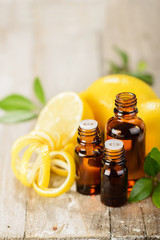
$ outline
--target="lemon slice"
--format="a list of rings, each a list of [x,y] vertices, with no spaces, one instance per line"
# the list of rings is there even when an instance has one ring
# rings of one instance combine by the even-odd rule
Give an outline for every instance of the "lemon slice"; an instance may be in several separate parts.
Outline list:
[[[67,143],[72,142],[70,141],[76,142],[77,130],[80,121],[85,118],[94,118],[92,111],[88,104],[83,100],[81,99],[79,95],[73,92],[65,92],[56,96],[50,100],[41,112],[38,119],[37,123],[35,127],[35,130],[42,130],[47,132],[51,134],[52,138],[53,137],[55,133],[60,133],[59,134],[61,138],[61,142],[59,145],[59,149],[63,148]]]
[[[70,189],[74,182],[75,178],[75,165],[73,157],[68,153],[67,152],[59,151],[54,151],[56,152],[52,152],[52,158],[56,158],[56,159],[61,156],[64,160],[64,162],[66,161],[68,168],[68,174],[64,182],[60,187],[54,188],[48,188],[40,187],[36,180],[33,184],[33,187],[34,189],[39,195],[47,197],[55,197],[66,192]]]

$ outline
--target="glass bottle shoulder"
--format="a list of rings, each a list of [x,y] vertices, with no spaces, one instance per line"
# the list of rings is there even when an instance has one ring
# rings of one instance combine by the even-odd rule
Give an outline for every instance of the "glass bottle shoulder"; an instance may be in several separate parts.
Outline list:
[[[128,171],[126,166],[124,161],[123,165],[122,162],[119,166],[119,164],[112,163],[114,162],[108,162],[110,161],[106,162],[103,158],[102,165],[102,171],[103,175],[110,176],[121,176],[125,174],[127,174]]]
[[[77,144],[77,146],[75,148],[75,153],[81,157],[95,157],[99,156],[103,154],[103,146],[101,144],[97,145],[87,145],[89,144],[85,145]]]
[[[111,117],[108,121],[106,126],[106,130],[107,134],[108,135],[114,138],[119,137],[117,138],[126,139],[137,137],[140,136],[140,135],[145,133],[145,125],[142,119],[139,117],[134,118],[130,119],[122,119],[124,118],[119,119],[116,117]]]

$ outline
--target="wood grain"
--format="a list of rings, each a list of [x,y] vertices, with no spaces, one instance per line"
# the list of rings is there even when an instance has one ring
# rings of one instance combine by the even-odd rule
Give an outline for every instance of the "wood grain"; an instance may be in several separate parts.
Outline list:
[[[80,208],[80,211],[83,217],[83,220],[86,226],[87,226],[88,236],[88,237],[93,238],[96,236],[99,239],[109,239],[110,237],[110,229],[109,208],[100,203],[100,196],[91,196],[93,197],[88,196],[84,196],[80,194],[78,194],[78,200]]]
[[[135,204],[128,204],[124,207],[112,209],[110,209],[111,227],[111,237],[114,238],[121,238],[122,236],[125,238],[129,238],[133,239],[137,237],[138,238],[145,239],[145,229],[142,216],[142,213],[138,204],[134,203]]]
[[[13,140],[17,135],[15,131],[15,127],[12,126],[8,127],[4,127],[0,126],[1,144],[1,148],[3,145],[0,156],[0,161],[1,165],[0,170],[0,238],[6,237],[12,239],[12,238],[19,239],[24,237],[25,228],[26,208],[26,189],[17,181],[13,175],[11,168],[10,161],[10,151]],[[21,130],[22,132],[22,125]],[[20,131],[20,125],[19,128]]]
[[[80,213],[80,208],[77,200],[77,196],[75,192],[65,194],[57,198],[43,198],[38,196],[32,191],[30,191],[30,200],[27,205],[27,211],[26,234],[26,238],[68,238],[77,236],[78,237],[87,236],[87,230],[84,222],[82,217]]]
[[[151,198],[149,198],[140,203],[141,208],[143,216],[146,232],[147,236],[153,238],[158,239],[160,235],[160,227],[159,229],[160,223],[160,210],[154,206],[151,200]]]
[[[131,1],[123,0],[24,0],[0,0],[0,98],[15,92],[23,94],[33,99],[32,84],[35,76],[40,76],[48,99],[62,91],[83,91],[95,80],[108,72],[107,61],[113,59],[119,61],[111,47],[115,45],[129,52],[132,69],[135,68],[137,61],[143,59],[147,61],[149,71],[154,73],[155,79],[154,89],[160,98],[160,70],[159,66],[160,58],[160,0],[137,0]],[[34,191],[21,185],[13,175],[10,164],[10,149],[15,139],[22,135],[26,134],[34,127],[35,121],[9,126],[0,125],[0,141],[1,145],[0,158],[0,239],[113,239],[160,239],[160,211],[152,203],[150,198],[140,203],[130,204],[120,208],[109,208],[101,204],[98,196],[91,197],[78,194],[75,190],[75,185],[68,193],[56,198],[44,198],[37,195]]]

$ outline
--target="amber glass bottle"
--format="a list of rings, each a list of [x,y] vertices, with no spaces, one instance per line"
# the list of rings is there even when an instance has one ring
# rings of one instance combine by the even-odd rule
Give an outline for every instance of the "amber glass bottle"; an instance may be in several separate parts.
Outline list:
[[[106,128],[106,140],[114,138],[119,139],[123,141],[126,154],[128,173],[128,190],[130,191],[136,180],[144,176],[143,168],[145,156],[145,126],[143,120],[137,116],[138,109],[136,108],[137,103],[137,99],[134,93],[127,92],[122,92],[116,96],[114,112],[115,116],[109,119]]]
[[[78,131],[78,139],[77,137],[78,144],[75,148],[75,152],[76,174],[76,181],[77,191],[83,194],[90,195],[99,194],[100,192],[100,169],[102,162],[103,153],[103,149],[101,145],[101,141],[100,132],[97,121],[88,119],[90,120],[84,120],[80,122],[80,125]]]
[[[126,163],[124,147],[123,142],[119,140],[111,139],[112,140],[107,140],[105,143],[104,155],[103,160],[103,165],[101,169],[101,202],[106,205],[109,206],[115,207],[119,207],[123,205],[127,202],[127,195],[128,177],[128,173],[127,168],[125,164]]]

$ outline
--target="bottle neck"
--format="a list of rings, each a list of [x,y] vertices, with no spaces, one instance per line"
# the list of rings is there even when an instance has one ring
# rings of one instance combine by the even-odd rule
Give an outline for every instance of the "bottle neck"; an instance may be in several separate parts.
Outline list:
[[[78,143],[83,145],[90,144],[99,144],[101,143],[101,139],[99,127],[94,128],[96,129],[89,130],[85,130],[79,127],[78,130],[78,135],[77,139]]]
[[[104,149],[104,162],[109,164],[113,163],[114,164],[118,164],[122,165],[120,164],[124,165],[126,163],[125,152],[124,147],[120,148],[122,149],[116,150]]]
[[[136,118],[137,116],[138,111],[137,106],[137,99],[135,94],[128,92],[122,92],[124,93],[120,93],[116,96],[114,112],[116,117],[120,119],[123,118],[123,119],[127,119]]]

